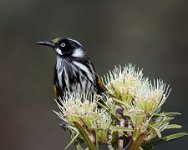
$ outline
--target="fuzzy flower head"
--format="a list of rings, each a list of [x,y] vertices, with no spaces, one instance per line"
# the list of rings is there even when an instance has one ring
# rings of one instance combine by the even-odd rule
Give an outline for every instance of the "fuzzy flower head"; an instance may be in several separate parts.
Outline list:
[[[167,98],[169,94],[169,86],[165,86],[167,85],[161,80],[157,80],[153,82],[149,81],[148,78],[144,78],[143,75],[142,70],[136,70],[135,67],[130,64],[129,65],[124,67],[125,68],[117,67],[105,77],[106,81],[106,86],[110,94],[124,102],[127,106],[135,107],[139,110],[143,111],[147,114],[151,114],[150,115],[156,111],[160,108]]]
[[[148,149],[153,148],[152,140],[161,140],[165,142],[188,135],[185,133],[180,133],[165,137],[162,136],[162,132],[167,129],[177,129],[182,127],[177,124],[170,124],[170,121],[174,119],[174,117],[180,114],[176,112],[167,112],[161,113],[160,111],[162,106],[165,102],[170,92],[169,87],[163,81],[158,79],[151,81],[147,78],[143,77],[143,72],[130,64],[123,67],[115,67],[115,69],[105,76],[104,80],[105,80],[107,92],[100,95],[94,95],[66,92],[64,97],[58,101],[59,112],[55,112],[65,123],[68,130],[71,131],[72,138],[71,143],[75,141],[77,143],[76,139],[80,138],[86,142],[89,149],[97,149],[97,144],[108,145],[111,150],[112,146],[115,149]]]
[[[88,128],[93,128],[91,129],[98,128],[103,129],[103,130],[108,128],[111,122],[111,118],[109,114],[104,111],[106,110],[100,109],[98,107],[97,102],[98,98],[96,95],[92,96],[91,96],[88,94],[70,93],[67,92],[64,97],[62,101],[61,99],[60,101],[62,105],[60,105],[57,102],[60,112],[56,112],[54,111],[58,116],[68,124],[73,125],[74,120],[75,121],[80,123]]]
[[[160,112],[161,107],[166,100],[170,92],[169,87],[161,80],[154,80],[152,83],[148,78],[144,78],[143,75],[142,70],[136,70],[132,65],[128,65],[121,69],[121,67],[117,68],[117,67],[111,72],[106,77],[106,86],[111,96],[112,94],[112,100],[116,100],[118,104],[112,102],[109,109],[113,108],[113,105],[118,105],[123,112],[123,117],[128,118],[128,127],[135,131],[132,133],[133,139],[138,137],[142,134],[146,134],[145,141],[151,139],[157,136],[161,137],[160,133],[166,128],[169,123],[168,119],[163,119],[166,117],[160,117],[160,119],[157,118],[153,119],[153,116]],[[116,115],[115,110],[110,112]],[[161,121],[158,120],[167,120],[167,122]]]
[[[166,86],[166,84],[161,80],[154,80],[154,82],[148,82],[148,84],[144,84],[137,92],[135,96],[135,98],[134,105],[138,108],[139,108],[145,112],[146,114],[151,115],[155,112],[159,110],[166,100],[170,92],[169,87],[170,86]]]
[[[147,78],[143,78],[143,75],[142,70],[136,70],[135,67],[130,64],[128,66],[124,66],[122,69],[120,66],[115,68],[113,71],[106,75],[105,80],[106,82],[106,86],[110,94],[121,99],[121,100],[130,104],[135,96],[138,90],[142,85],[143,83],[147,82]]]

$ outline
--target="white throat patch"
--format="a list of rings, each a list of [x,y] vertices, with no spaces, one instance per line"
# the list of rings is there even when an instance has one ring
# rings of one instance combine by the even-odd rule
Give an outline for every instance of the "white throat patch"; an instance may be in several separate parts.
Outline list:
[[[63,55],[60,49],[58,48],[55,49],[56,51],[59,55]]]

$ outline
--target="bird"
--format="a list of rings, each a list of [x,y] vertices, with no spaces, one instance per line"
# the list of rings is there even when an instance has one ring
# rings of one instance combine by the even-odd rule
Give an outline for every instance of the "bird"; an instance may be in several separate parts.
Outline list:
[[[53,84],[54,94],[56,98],[61,98],[62,100],[64,96],[66,92],[72,93],[71,92],[90,93],[102,94],[105,90],[105,87],[102,81],[102,80],[96,72],[93,64],[90,58],[89,58],[86,50],[81,43],[76,40],[72,38],[67,38],[59,37],[52,40],[35,42],[37,43],[36,44],[50,47],[55,50],[56,56],[56,63],[54,67],[53,80]]]

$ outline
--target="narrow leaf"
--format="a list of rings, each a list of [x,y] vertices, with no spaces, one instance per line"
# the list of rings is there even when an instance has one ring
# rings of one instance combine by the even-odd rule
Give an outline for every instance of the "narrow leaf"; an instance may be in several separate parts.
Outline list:
[[[183,132],[174,134],[164,137],[162,137],[162,138],[155,141],[151,142],[145,145],[151,146],[154,146],[165,143],[170,141],[175,140],[179,138],[181,138],[187,135],[188,135],[187,133]]]
[[[117,117],[117,116],[110,112],[108,108],[104,105],[98,101],[97,100],[97,104],[101,107],[104,108],[107,112],[111,114],[112,116],[113,117],[118,120],[120,119]]]
[[[79,150],[84,150],[84,148],[82,148],[82,146],[78,143],[76,143],[76,149]]]
[[[162,138],[163,139],[166,141],[174,140],[175,139],[180,138],[184,136],[188,135],[187,133],[183,132],[182,133],[178,133],[167,136]]]
[[[113,132],[112,135],[112,141],[111,139],[110,143],[115,143],[118,137],[118,132]]]
[[[158,128],[155,127],[150,124],[149,123],[149,127],[156,133],[159,138],[161,138],[161,134]]]
[[[95,128],[96,138],[95,136],[96,140],[96,150],[99,150],[98,140],[97,129],[98,128]]]
[[[96,103],[101,107],[105,109],[107,109],[107,107],[103,104],[101,102],[97,101]]]
[[[85,142],[88,146],[90,150],[96,150],[96,147],[95,146],[91,141],[88,135],[85,131],[84,129],[78,122],[74,121],[73,123],[77,129],[78,129],[80,133],[83,137]]]
[[[172,117],[174,117],[182,114],[178,112],[166,112],[162,114]]]
[[[182,114],[178,112],[164,112],[166,113],[154,114],[154,116],[164,116],[175,117]]]
[[[182,126],[177,124],[171,124],[169,125],[168,125],[166,129],[178,129],[182,128]]]
[[[113,132],[117,132],[121,133],[129,131],[134,131],[132,130],[134,129],[125,127],[115,126],[110,126],[110,128],[112,131]]]
[[[114,101],[118,103],[126,106],[126,104],[122,101],[116,98],[113,98]]]
[[[72,139],[69,143],[65,148],[66,150],[74,141],[75,143],[75,141],[79,135],[79,131]]]
[[[146,144],[141,147],[145,150],[154,150],[154,147],[150,145]]]

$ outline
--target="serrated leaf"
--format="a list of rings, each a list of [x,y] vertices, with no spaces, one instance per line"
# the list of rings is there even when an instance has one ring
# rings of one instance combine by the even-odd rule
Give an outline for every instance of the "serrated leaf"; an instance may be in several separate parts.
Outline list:
[[[167,126],[166,129],[178,129],[182,128],[182,126],[177,124],[171,124]]]
[[[179,139],[177,138],[181,138],[187,135],[188,135],[187,133],[184,132],[178,133],[163,137],[162,138],[155,141],[151,142],[145,145],[147,146],[151,146],[151,147],[161,144],[174,140]]]
[[[95,146],[91,141],[88,135],[85,131],[84,129],[78,122],[74,121],[73,123],[75,126],[79,131],[83,138],[85,142],[88,146],[90,150],[96,150],[96,147]]]

